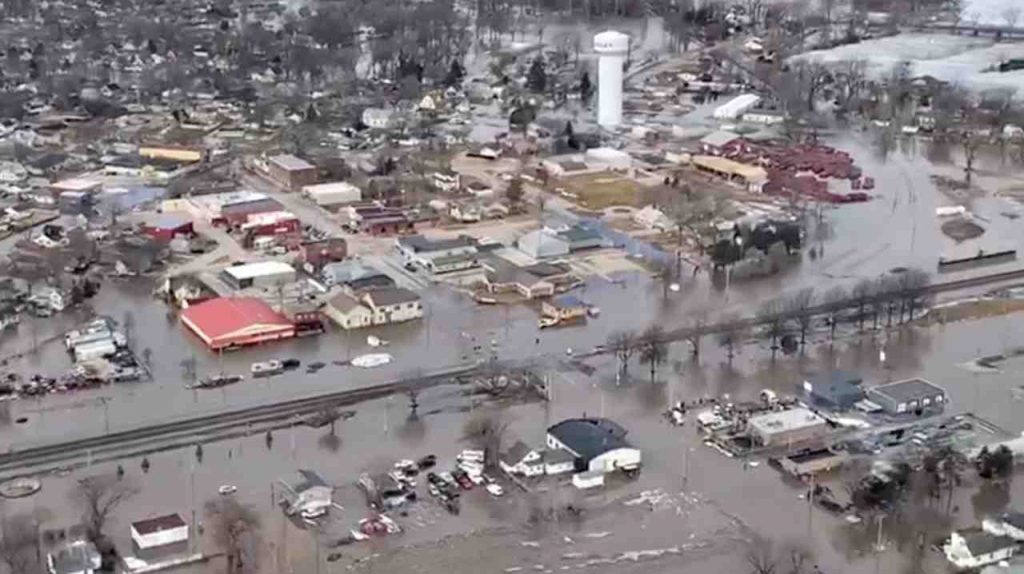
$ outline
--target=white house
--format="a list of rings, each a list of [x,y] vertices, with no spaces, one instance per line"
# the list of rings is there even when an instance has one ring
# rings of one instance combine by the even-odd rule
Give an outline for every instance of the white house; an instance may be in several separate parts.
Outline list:
[[[373,324],[379,325],[403,322],[422,318],[424,314],[420,296],[416,293],[407,289],[396,287],[371,290],[363,295],[362,302],[371,312],[373,317]]]
[[[543,455],[545,474],[550,475],[559,475],[573,472],[575,469],[575,455],[565,450],[558,449],[554,450],[547,450]]]
[[[421,235],[399,237],[396,241],[396,247],[407,263],[412,263],[437,274],[467,269],[478,266],[476,242],[471,237],[464,236],[448,239],[429,239]]]
[[[95,546],[90,542],[83,540],[78,540],[67,544],[47,555],[47,569],[50,574],[93,574],[98,571],[102,564],[101,557]]]
[[[1013,538],[994,534],[981,529],[971,529],[952,532],[949,539],[943,547],[947,560],[959,569],[970,569],[977,568],[1009,559],[1016,552],[1017,544]]]
[[[499,463],[502,469],[507,473],[530,477],[542,475],[545,473],[545,465],[541,453],[531,448],[522,441],[518,441],[507,451],[502,455]]]

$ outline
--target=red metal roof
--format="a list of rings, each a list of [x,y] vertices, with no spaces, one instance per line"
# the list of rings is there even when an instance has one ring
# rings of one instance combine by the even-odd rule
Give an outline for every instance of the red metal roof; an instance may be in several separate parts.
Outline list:
[[[268,304],[258,298],[243,298],[216,298],[188,308],[181,315],[182,320],[209,341],[232,336],[244,329],[257,326],[265,326],[270,328],[291,327],[292,323],[285,317],[271,308]]]

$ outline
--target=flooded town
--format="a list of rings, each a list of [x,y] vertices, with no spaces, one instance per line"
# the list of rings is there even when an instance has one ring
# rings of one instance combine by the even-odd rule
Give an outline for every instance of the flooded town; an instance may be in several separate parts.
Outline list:
[[[696,574],[1024,573],[1024,386],[1024,121],[1024,5],[1015,0],[179,0],[0,0],[0,574],[182,573],[187,574],[493,573]]]

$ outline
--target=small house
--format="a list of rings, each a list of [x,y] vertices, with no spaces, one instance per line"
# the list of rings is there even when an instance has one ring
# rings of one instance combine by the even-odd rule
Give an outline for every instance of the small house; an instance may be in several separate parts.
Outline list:
[[[701,149],[704,153],[712,155],[720,155],[726,151],[730,145],[733,145],[741,140],[739,135],[731,132],[721,131],[716,131],[709,134],[700,140]]]
[[[393,287],[392,288],[378,289],[369,291],[363,295],[362,302],[373,314],[373,323],[379,325],[397,323],[422,318],[424,314],[420,296],[416,293],[405,288]]]
[[[959,569],[972,569],[1009,559],[1016,552],[1017,544],[1015,540],[1007,536],[996,535],[981,529],[975,528],[952,532],[949,539],[943,547],[947,560]]]
[[[323,313],[341,327],[346,330],[356,329],[371,326],[373,322],[373,312],[354,297],[346,293],[340,293],[329,300],[323,309]]]
[[[578,298],[572,295],[563,295],[542,303],[542,314],[560,321],[567,321],[586,317],[588,306]]]
[[[499,463],[501,467],[506,473],[530,477],[543,475],[545,471],[544,461],[541,453],[531,448],[522,441],[516,441],[501,457]]]

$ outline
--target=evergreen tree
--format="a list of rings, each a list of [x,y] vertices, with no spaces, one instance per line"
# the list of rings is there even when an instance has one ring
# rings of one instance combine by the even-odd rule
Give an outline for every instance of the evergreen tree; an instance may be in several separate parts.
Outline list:
[[[592,90],[592,86],[590,78],[588,72],[584,71],[580,81],[579,91],[581,100],[583,103],[587,103],[589,99]]]
[[[545,91],[547,86],[547,79],[544,62],[542,57],[538,56],[532,63],[528,73],[527,83],[528,87],[532,92],[541,93]]]
[[[452,87],[461,85],[462,82],[465,76],[465,70],[461,63],[457,59],[452,61],[445,80],[445,85]]]

